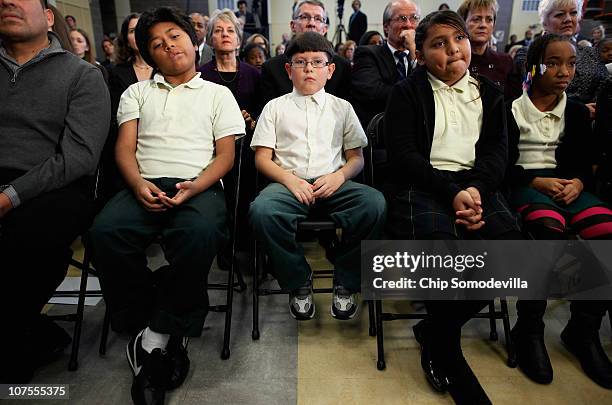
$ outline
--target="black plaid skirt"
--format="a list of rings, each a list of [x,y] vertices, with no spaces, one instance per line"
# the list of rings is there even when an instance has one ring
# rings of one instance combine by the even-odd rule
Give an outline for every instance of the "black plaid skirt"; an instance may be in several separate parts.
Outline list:
[[[494,239],[508,232],[515,231],[520,232],[520,223],[518,218],[509,207],[509,205],[503,195],[499,192],[482,196],[483,219],[485,224],[481,229],[475,232],[468,232],[464,226],[455,224],[456,217],[452,206],[443,203],[432,194],[411,188],[391,191],[386,193],[388,207],[386,232],[388,238],[401,240],[418,239],[426,239],[428,235],[435,233],[453,234],[457,239]]]

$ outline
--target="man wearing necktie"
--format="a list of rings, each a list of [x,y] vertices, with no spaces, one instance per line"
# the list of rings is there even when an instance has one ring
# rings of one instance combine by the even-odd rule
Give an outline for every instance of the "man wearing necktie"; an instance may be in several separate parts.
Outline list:
[[[351,16],[350,15],[348,29],[349,27],[348,35],[348,39],[354,41],[358,43],[363,35],[367,30],[367,16],[361,10],[361,4],[360,0],[353,0],[352,5],[354,12]]]
[[[357,48],[355,53],[351,87],[351,94],[354,106],[363,127],[367,128],[369,121],[378,113],[384,111],[388,95],[394,84],[410,75],[416,64],[415,30],[420,18],[420,10],[413,0],[395,0],[388,3],[384,10],[383,17],[383,27],[387,42],[381,46],[361,46]]]

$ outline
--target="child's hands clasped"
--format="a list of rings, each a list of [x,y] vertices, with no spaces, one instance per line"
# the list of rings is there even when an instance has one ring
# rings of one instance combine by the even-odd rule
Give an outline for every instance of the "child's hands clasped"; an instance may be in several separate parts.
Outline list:
[[[553,197],[562,191],[566,185],[571,183],[571,180],[562,179],[558,178],[553,178],[537,177],[532,180],[531,185],[535,189],[540,192],[551,197]]]
[[[161,202],[161,200],[156,196],[164,196],[165,194],[154,184],[147,180],[143,179],[137,183],[133,189],[136,198],[139,202],[146,210],[154,212],[161,212],[166,210],[167,206]]]
[[[562,190],[553,196],[553,200],[558,203],[561,202],[567,205],[576,200],[582,191],[584,186],[581,180],[576,178],[569,181]]]
[[[551,178],[535,177],[531,183],[531,187],[535,188],[538,191],[552,198],[555,202],[567,205],[577,199],[582,191],[584,186],[581,180],[577,178],[571,180],[558,178]]]
[[[166,206],[170,208],[178,206],[188,200],[195,195],[199,193],[195,183],[192,181],[185,181],[176,184],[176,187],[179,191],[173,196],[175,197],[170,198],[164,193],[159,194],[158,196],[161,202]]]
[[[343,184],[346,180],[344,175],[341,171],[337,171],[320,177],[313,183],[314,197],[324,199],[330,197]]]
[[[479,191],[474,187],[469,187],[466,189],[461,191],[454,197],[453,204],[453,208],[457,217],[456,222],[458,224],[464,225],[468,231],[475,231],[481,228],[484,224],[482,217],[483,210],[481,206],[482,203]]]
[[[295,196],[299,202],[303,204],[308,205],[314,204],[315,200],[313,186],[305,180],[298,177],[292,174],[284,184],[289,190]]]

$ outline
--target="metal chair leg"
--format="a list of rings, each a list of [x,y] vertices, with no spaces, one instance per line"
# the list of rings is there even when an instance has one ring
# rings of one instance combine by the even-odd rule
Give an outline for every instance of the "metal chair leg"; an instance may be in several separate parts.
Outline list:
[[[377,365],[377,370],[384,370],[386,367],[384,348],[383,326],[382,313],[382,300],[375,300],[375,314],[376,324],[377,352],[378,356]]]
[[[260,337],[259,324],[259,297],[258,293],[259,289],[259,283],[260,267],[262,266],[262,262],[263,258],[261,254],[261,249],[256,241],[254,255],[255,261],[253,273],[253,312],[252,339],[257,341]]]
[[[78,367],[78,356],[80,341],[83,318],[85,300],[87,291],[87,286],[89,263],[89,259],[87,249],[84,253],[83,268],[81,271],[81,275],[79,292],[76,316],[73,337],[73,341],[70,359],[68,369],[70,371],[75,371]]]
[[[230,356],[230,350],[229,346],[230,342],[231,326],[231,322],[233,303],[234,281],[234,273],[236,265],[235,254],[236,251],[235,246],[236,243],[235,238],[232,241],[232,257],[230,270],[228,276],[227,286],[226,303],[225,319],[224,338],[222,351],[221,356],[222,360],[227,360]]]
[[[369,332],[369,336],[374,337],[372,336],[376,336],[376,320],[375,313],[374,304],[372,300],[368,300],[367,302],[368,308],[368,312]]]
[[[108,336],[110,325],[110,313],[108,307],[108,306],[105,301],[106,306],[104,318],[101,337],[100,345],[99,350],[99,355],[103,357],[106,353]]]
[[[495,310],[495,300],[491,300],[489,304],[489,308],[490,334],[490,340],[492,341],[496,341],[498,340],[498,336],[496,327]]]
[[[506,347],[508,358],[507,363],[508,367],[514,368],[517,367],[517,363],[516,354],[510,333],[511,328],[510,327],[509,315],[507,303],[507,299],[500,299],[501,308],[503,315],[503,324],[505,339]]]

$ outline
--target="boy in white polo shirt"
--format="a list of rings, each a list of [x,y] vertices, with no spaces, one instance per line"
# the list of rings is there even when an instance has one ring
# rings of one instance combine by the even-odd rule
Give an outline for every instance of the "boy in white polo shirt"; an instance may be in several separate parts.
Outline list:
[[[327,215],[343,229],[343,236],[335,261],[334,290],[331,312],[336,319],[351,319],[358,309],[355,294],[360,288],[360,241],[366,239],[378,239],[382,230],[386,207],[383,195],[371,187],[350,181],[363,169],[362,147],[367,146],[367,138],[351,105],[346,101],[326,93],[323,87],[334,71],[333,50],[328,41],[320,34],[308,32],[298,36],[289,44],[285,54],[290,61],[285,66],[294,87],[293,92],[270,101],[265,107],[258,121],[251,145],[255,150],[256,168],[272,182],[258,196],[250,206],[250,221],[268,254],[281,288],[289,291],[290,315],[299,320],[312,319],[315,311],[312,294],[311,271],[295,235],[298,221],[304,219],[314,210]]]
[[[127,346],[128,360],[134,372],[132,396],[135,403],[163,403],[165,391],[181,384],[187,374],[189,362],[183,337],[200,336],[208,309],[207,286],[208,271],[217,252],[228,239],[225,199],[220,180],[233,166],[235,137],[245,133],[245,125],[239,108],[229,89],[201,79],[195,69],[195,34],[188,18],[173,9],[159,8],[140,17],[136,30],[136,41],[144,60],[158,71],[153,79],[139,82],[129,87],[122,96],[117,116],[119,127],[116,154],[118,166],[129,187],[116,195],[96,218],[87,238],[94,265],[100,271],[113,329],[137,333]],[[153,276],[147,267],[145,248],[160,236],[170,268]]]

